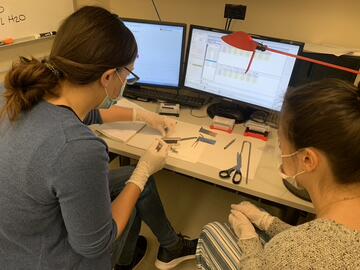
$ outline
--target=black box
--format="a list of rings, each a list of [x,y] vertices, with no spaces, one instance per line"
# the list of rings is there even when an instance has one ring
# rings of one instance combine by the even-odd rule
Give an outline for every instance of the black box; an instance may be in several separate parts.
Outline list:
[[[246,6],[242,5],[226,4],[225,3],[224,18],[233,19],[245,20],[246,10]]]

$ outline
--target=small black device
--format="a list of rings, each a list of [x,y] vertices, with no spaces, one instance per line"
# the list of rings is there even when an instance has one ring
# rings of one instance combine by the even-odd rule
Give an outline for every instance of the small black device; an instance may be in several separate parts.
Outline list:
[[[236,19],[243,20],[245,19],[246,11],[246,6],[242,5],[229,4],[225,4],[224,14],[224,18],[231,19]]]

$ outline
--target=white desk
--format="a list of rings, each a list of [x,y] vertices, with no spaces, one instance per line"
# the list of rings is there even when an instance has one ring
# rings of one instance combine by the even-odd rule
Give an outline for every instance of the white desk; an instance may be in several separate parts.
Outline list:
[[[247,185],[243,179],[240,185],[233,184],[229,179],[221,179],[218,174],[219,169],[203,164],[189,162],[170,157],[167,160],[165,168],[173,171],[199,179],[234,190],[288,206],[309,212],[314,213],[314,209],[312,204],[303,200],[298,198],[289,192],[283,184],[278,172],[276,160],[278,154],[274,151],[277,146],[277,134],[276,130],[272,130],[270,134],[269,141],[267,142],[257,170],[255,174],[255,179],[250,179]],[[101,135],[98,135],[105,140],[108,145],[109,151],[132,158],[138,159],[144,151],[138,148],[130,146],[120,142],[109,139]],[[190,109],[181,109],[180,117],[175,119],[201,126],[208,126],[211,122],[211,118],[196,118],[190,115]],[[153,111],[157,111],[158,103],[148,103],[136,101],[136,103],[146,109]],[[237,125],[233,133],[242,134],[244,130],[243,125]],[[231,147],[241,147],[241,140],[237,140]],[[199,115],[206,115],[206,110],[200,112],[196,110],[192,114]],[[222,155],[226,155],[225,149],[224,152],[218,154],[220,159]],[[225,144],[225,141],[220,143]]]

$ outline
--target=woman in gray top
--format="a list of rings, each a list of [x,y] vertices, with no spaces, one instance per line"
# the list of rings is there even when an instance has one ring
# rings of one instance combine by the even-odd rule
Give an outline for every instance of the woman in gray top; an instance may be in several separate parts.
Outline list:
[[[230,226],[216,223],[206,225],[201,235],[197,249],[198,267],[202,269],[349,269],[360,269],[360,145],[360,97],[359,90],[349,83],[333,79],[327,79],[287,91],[284,100],[278,133],[282,159],[281,174],[283,178],[294,183],[308,192],[314,205],[317,216],[315,220],[301,225],[292,227],[248,202],[232,205],[229,220]],[[253,225],[262,230],[272,239],[263,245],[256,232]]]
[[[105,111],[119,99],[134,65],[137,54],[137,45],[134,37],[117,16],[99,7],[83,7],[65,19],[58,31],[48,60],[44,62],[23,58],[10,69],[5,78],[4,105],[0,111],[0,269],[112,269],[132,269],[135,263],[134,258],[136,242],[146,245],[138,236],[142,220],[147,223],[160,242],[157,264],[167,269],[195,254],[196,240],[187,240],[176,234],[165,214],[154,182],[150,176],[163,167],[169,146],[162,141],[157,141],[143,154],[135,168],[121,168],[114,173],[109,173],[107,146],[105,142],[93,134],[83,121],[91,111],[89,118],[97,117],[99,121],[124,120],[143,120],[164,133],[173,127],[170,120],[142,111],[121,110]],[[92,111],[96,108],[104,108],[99,111]]]

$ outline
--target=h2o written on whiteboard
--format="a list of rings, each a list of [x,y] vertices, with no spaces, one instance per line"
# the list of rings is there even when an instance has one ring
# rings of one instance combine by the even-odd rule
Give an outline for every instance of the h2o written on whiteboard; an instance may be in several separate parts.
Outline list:
[[[55,1],[43,0],[0,0],[0,40],[9,38],[16,39],[33,36],[43,32],[56,31],[63,20],[74,11],[74,0],[59,0]]]
[[[0,6],[0,25],[3,26],[8,23],[18,23],[22,22],[26,20],[26,15],[22,14],[16,14],[18,15],[11,14],[7,14],[7,16],[5,11],[6,11],[4,6]],[[5,16],[2,15],[5,14]]]

